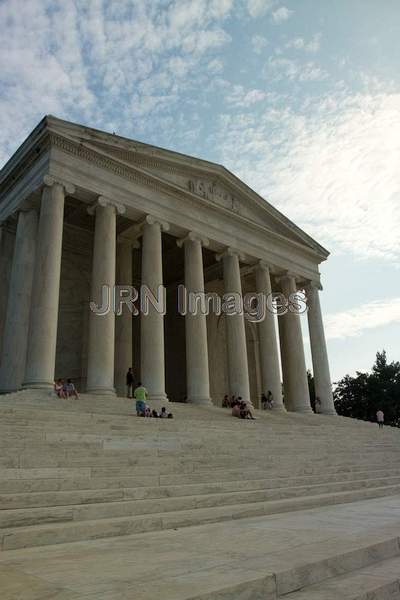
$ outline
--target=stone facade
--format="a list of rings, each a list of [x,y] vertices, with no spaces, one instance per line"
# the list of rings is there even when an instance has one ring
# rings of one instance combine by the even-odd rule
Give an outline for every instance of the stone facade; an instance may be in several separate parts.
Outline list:
[[[259,407],[261,394],[272,389],[275,409],[311,412],[299,315],[290,312],[279,318],[279,343],[275,319],[270,313],[262,322],[252,323],[240,315],[180,315],[176,309],[176,289],[183,283],[188,291],[226,292],[293,293],[306,289],[311,300],[308,314],[316,390],[323,413],[334,414],[328,362],[318,291],[320,287],[319,264],[329,256],[327,251],[222,166],[99,131],[46,116],[0,172],[1,274],[3,284],[0,293],[0,390],[4,392],[27,388],[51,389],[55,378],[73,378],[79,389],[98,394],[125,394],[124,375],[129,365],[148,388],[151,403],[160,404],[169,400],[220,404],[224,394],[236,395]],[[167,312],[165,316],[151,308],[149,314],[132,317],[126,308],[120,317],[111,312],[101,318],[90,310],[88,301],[99,301],[103,284],[146,285],[154,292],[159,284],[166,288]],[[282,396],[280,361],[283,375],[284,403]]]

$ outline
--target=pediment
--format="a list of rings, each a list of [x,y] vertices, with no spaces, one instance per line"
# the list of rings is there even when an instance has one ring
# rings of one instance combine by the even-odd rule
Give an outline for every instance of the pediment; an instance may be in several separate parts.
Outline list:
[[[122,163],[131,165],[149,176],[153,176],[195,196],[201,201],[205,201],[266,229],[266,235],[271,232],[294,242],[326,258],[329,253],[319,244],[221,165],[206,161],[117,136],[57,119],[53,117],[48,117],[51,131],[64,135],[80,144]]]

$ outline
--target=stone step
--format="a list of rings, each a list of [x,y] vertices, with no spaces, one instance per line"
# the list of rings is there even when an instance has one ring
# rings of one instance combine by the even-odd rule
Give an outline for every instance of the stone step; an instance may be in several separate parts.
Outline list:
[[[122,485],[118,487],[81,489],[66,491],[62,491],[4,494],[0,494],[0,510],[5,510],[27,508],[36,508],[50,506],[62,506],[132,500],[167,498],[213,494],[236,493],[246,493],[250,497],[250,493],[268,494],[269,498],[278,498],[291,497],[308,493],[326,493],[332,491],[342,491],[354,489],[378,487],[400,484],[400,475],[394,476],[359,478],[351,477],[351,480],[342,480],[332,481],[331,477],[322,482],[320,476],[309,481],[303,478],[287,480],[253,480],[204,484],[191,484],[176,486],[131,487]]]
[[[355,479],[348,481],[305,482],[297,483],[292,481],[276,482],[272,485],[270,480],[260,480],[211,484],[147,487],[126,487],[91,490],[44,492],[28,494],[0,494],[0,527],[16,526],[18,515],[25,524],[29,509],[38,509],[45,515],[45,507],[60,507],[71,506],[75,513],[79,513],[80,505],[93,505],[94,518],[100,518],[100,510],[110,512],[106,516],[119,516],[110,514],[115,511],[115,504],[108,509],[108,503],[122,502],[123,515],[128,509],[130,514],[140,514],[160,511],[159,503],[152,504],[152,500],[165,499],[166,511],[201,507],[255,502],[343,491],[400,485],[400,476],[379,478]],[[57,512],[48,510],[49,521],[53,521],[57,516]],[[37,512],[33,510],[28,513],[34,525]],[[128,500],[143,501],[136,504],[129,503]],[[92,518],[90,515],[81,518]],[[12,526],[7,520],[12,520]],[[41,522],[45,520],[42,515]],[[104,503],[103,507],[97,506]]]
[[[101,452],[92,451],[82,452],[66,451],[37,453],[27,451],[21,454],[11,453],[0,457],[0,468],[21,468],[26,469],[39,467],[52,467],[67,468],[74,467],[107,468],[117,471],[130,470],[131,474],[148,472],[153,474],[157,474],[200,472],[206,470],[232,470],[236,465],[236,468],[246,468],[250,460],[253,468],[277,469],[288,470],[292,465],[301,466],[313,465],[314,469],[320,467],[324,469],[342,467],[370,467],[370,461],[354,456],[345,461],[336,456],[328,457],[321,457],[316,461],[311,455],[308,461],[304,453],[299,460],[291,455],[287,457],[278,456],[274,459],[269,459],[265,464],[263,460],[252,459],[251,454],[246,454],[236,459],[231,456],[223,457],[200,456],[196,457],[188,456],[179,458],[164,456],[158,456],[157,452],[150,448],[139,453]],[[400,464],[399,459],[392,457],[382,457],[380,462],[389,465]]]
[[[212,491],[230,491],[234,489],[256,489],[273,487],[288,487],[298,485],[309,485],[322,483],[376,479],[391,479],[400,476],[400,468],[396,469],[350,471],[310,475],[285,475],[281,473],[276,476],[270,475],[267,479],[265,472],[252,471],[249,479],[226,481],[219,480],[200,483],[183,483],[176,485],[163,485],[165,489],[195,490],[192,492],[198,494],[197,490],[205,489]],[[65,476],[49,478],[53,470],[49,473],[46,478],[24,479],[10,479],[1,481],[1,489],[3,495],[16,494],[27,494],[39,492],[49,492],[83,490],[93,490],[129,488],[139,488],[149,486],[159,489],[159,476],[148,476],[120,478],[92,478],[84,474],[80,475],[78,470],[74,470],[69,478],[64,478]],[[24,472],[28,478],[29,470]]]
[[[0,530],[0,546],[3,551],[20,548],[62,543],[126,535],[143,532],[178,528],[242,518],[300,510],[329,505],[352,502],[359,500],[399,494],[400,486],[386,486],[383,487],[325,494],[280,500],[204,508],[193,509],[147,514],[136,516],[130,516],[76,521],[72,521],[74,514],[71,508],[60,510],[53,518],[64,521],[55,523],[4,528]],[[81,517],[85,508],[79,507]],[[31,509],[26,515],[29,520],[29,514],[35,510]],[[72,522],[66,522],[70,516]]]
[[[346,474],[360,475],[374,471],[379,471],[379,465],[359,466],[338,466],[322,468],[316,468],[312,466],[296,467],[289,471],[282,469],[274,470],[268,465],[263,469],[220,469],[201,471],[191,473],[159,475],[158,471],[151,474],[146,470],[138,470],[133,467],[127,468],[95,468],[78,466],[67,468],[55,467],[31,468],[27,469],[19,468],[0,468],[0,481],[4,492],[7,485],[14,481],[55,480],[59,479],[70,480],[108,479],[112,481],[116,479],[127,479],[136,480],[136,485],[177,485],[195,483],[209,483],[214,482],[272,478],[283,480],[290,477]],[[385,471],[391,474],[400,470],[389,465]]]
[[[295,592],[282,596],[277,596],[290,600],[336,600],[343,597],[347,600],[400,600],[400,557],[397,556],[356,570],[349,573],[332,577],[320,583],[315,584]]]

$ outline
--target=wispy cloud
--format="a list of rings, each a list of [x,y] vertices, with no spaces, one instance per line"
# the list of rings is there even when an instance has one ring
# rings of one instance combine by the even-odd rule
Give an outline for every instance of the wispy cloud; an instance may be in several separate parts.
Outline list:
[[[268,44],[268,40],[264,36],[258,35],[254,35],[251,40],[253,49],[256,54],[260,54],[263,50]]]
[[[371,302],[345,311],[327,315],[324,320],[325,324],[325,330],[327,339],[343,339],[358,336],[367,330],[390,325],[396,323],[400,323],[400,297]]]
[[[400,92],[385,92],[378,88],[354,94],[345,89],[333,91],[321,97],[310,98],[300,107],[263,104],[255,114],[250,112],[224,115],[221,119],[221,135],[219,139],[222,161],[271,202],[328,247],[333,246],[336,253],[347,252],[358,258],[381,258],[400,265],[400,170]]]
[[[227,97],[227,103],[233,106],[238,107],[249,107],[267,98],[268,94],[264,90],[256,89],[246,90],[243,86],[235,85],[230,91],[229,95]]]
[[[285,44],[286,48],[298,50],[303,50],[310,53],[315,53],[320,49],[321,33],[316,34],[308,41],[301,37],[297,37],[290,40]]]
[[[251,17],[260,17],[264,15],[271,10],[274,4],[274,0],[247,0],[247,9]]]
[[[8,0],[0,4],[0,56],[1,78],[0,101],[0,128],[3,140],[0,146],[0,165],[44,114],[50,113],[104,127],[123,123],[125,136],[146,126],[158,128],[157,118],[167,120],[184,95],[195,84],[196,79],[213,77],[220,68],[219,53],[232,40],[225,27],[225,21],[234,8],[233,0],[189,0],[166,3],[162,0],[111,3],[94,0],[85,4],[69,0]],[[142,116],[152,113],[152,120],[143,121]]]
[[[297,80],[301,82],[323,80],[328,78],[328,73],[313,62],[309,61],[305,63],[300,61],[284,58],[270,57],[264,71],[267,78],[269,78],[271,74],[277,80],[287,79],[291,81]]]
[[[275,23],[281,23],[289,19],[293,13],[294,11],[291,10],[284,6],[282,6],[276,10],[272,13],[272,17]]]

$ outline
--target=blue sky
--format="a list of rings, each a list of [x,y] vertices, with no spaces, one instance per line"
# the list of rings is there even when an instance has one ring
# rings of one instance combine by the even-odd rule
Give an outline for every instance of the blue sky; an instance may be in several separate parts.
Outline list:
[[[0,0],[0,164],[4,163],[44,114],[48,113],[224,164],[330,250],[331,258],[321,267],[324,287],[322,298],[333,379],[371,367],[377,350],[386,348],[390,359],[400,359],[400,5],[397,0],[295,0],[132,0]]]

